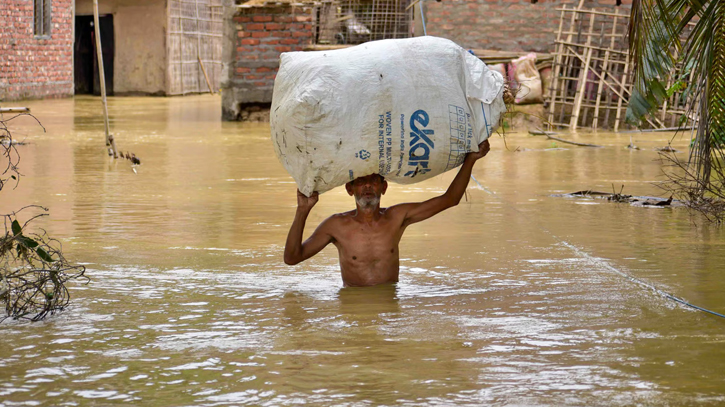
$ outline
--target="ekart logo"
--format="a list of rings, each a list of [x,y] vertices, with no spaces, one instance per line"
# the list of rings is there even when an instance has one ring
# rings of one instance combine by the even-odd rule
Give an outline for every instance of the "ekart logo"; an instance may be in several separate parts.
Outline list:
[[[415,167],[403,175],[413,177],[419,174],[424,174],[430,171],[429,164],[431,150],[434,148],[434,142],[428,137],[434,135],[434,130],[424,128],[429,124],[429,116],[425,110],[418,110],[411,115],[410,122],[410,126],[411,130],[410,134],[411,138],[409,143],[410,147],[408,161],[408,166]],[[423,129],[418,129],[419,124]]]

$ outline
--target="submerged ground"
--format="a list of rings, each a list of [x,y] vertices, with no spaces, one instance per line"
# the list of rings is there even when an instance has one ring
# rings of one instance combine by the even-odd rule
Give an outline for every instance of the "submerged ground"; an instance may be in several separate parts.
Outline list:
[[[132,150],[142,161],[135,174],[129,161],[112,161],[104,154],[101,106],[97,97],[27,103],[49,131],[44,134],[29,118],[12,121],[15,137],[29,142],[20,148],[22,179],[18,189],[0,192],[2,214],[32,203],[49,207],[51,216],[38,224],[64,243],[67,259],[87,265],[88,285],[72,284],[73,306],[65,312],[38,323],[7,321],[0,326],[0,405],[283,405],[308,403],[314,405],[718,405],[725,402],[722,368],[725,363],[725,320],[680,306],[626,277],[635,277],[698,305],[724,312],[725,233],[680,209],[639,208],[601,201],[554,198],[549,195],[586,189],[609,190],[625,185],[625,194],[660,195],[653,182],[663,180],[654,148],[664,146],[673,134],[636,134],[635,141],[643,150],[626,150],[630,134],[578,134],[564,137],[607,146],[601,150],[567,146],[524,134],[508,134],[508,151],[499,137],[493,137],[491,153],[477,165],[473,174],[485,189],[471,182],[466,202],[430,220],[410,227],[401,243],[401,281],[397,286],[342,290],[336,251],[332,246],[299,267],[282,263],[283,243],[295,209],[295,185],[274,156],[267,124],[221,123],[219,98],[202,96],[179,98],[112,98],[109,107],[113,131],[122,151]],[[382,204],[423,200],[443,192],[454,175],[450,173],[413,186],[391,185]],[[323,195],[308,220],[308,233],[327,215],[352,208],[353,200],[339,188]],[[684,151],[688,141],[675,137],[674,146]]]

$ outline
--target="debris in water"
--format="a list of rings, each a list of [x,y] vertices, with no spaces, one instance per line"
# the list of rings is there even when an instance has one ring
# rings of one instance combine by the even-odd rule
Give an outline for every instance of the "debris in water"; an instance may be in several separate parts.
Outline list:
[[[673,199],[673,197],[665,198],[646,196],[639,196],[627,195],[622,193],[623,185],[619,193],[615,192],[610,193],[591,190],[583,190],[565,194],[555,194],[550,196],[554,197],[575,198],[581,198],[600,199],[620,203],[628,203],[633,206],[648,207],[686,207],[683,201]]]

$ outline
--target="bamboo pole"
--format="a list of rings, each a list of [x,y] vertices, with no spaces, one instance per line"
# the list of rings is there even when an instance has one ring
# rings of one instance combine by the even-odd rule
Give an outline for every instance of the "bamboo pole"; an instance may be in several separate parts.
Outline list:
[[[589,10],[585,9],[582,9],[579,13],[607,16],[626,17],[630,17],[626,14],[612,13],[597,11],[594,9]],[[580,1],[578,9],[579,7],[580,9],[583,5],[583,1]],[[562,10],[561,8],[557,8],[554,10],[558,11]]]
[[[593,127],[596,131],[598,127],[600,104],[601,98],[604,82],[608,74],[609,50],[610,49],[614,48],[614,44],[617,24],[617,16],[615,16],[613,20],[612,29],[612,35],[610,39],[610,46],[605,52],[604,60],[602,66],[602,75],[600,78],[596,99],[596,105],[594,113],[593,122]]]
[[[197,0],[194,1],[195,8],[197,31],[197,58],[203,74],[210,93],[213,95],[214,91],[211,85],[205,68],[203,62],[201,58],[201,30],[199,26],[200,18],[199,20],[198,4]],[[202,86],[198,85],[199,92],[201,92],[201,87]],[[199,82],[198,75],[197,76],[197,82]]]
[[[556,137],[549,134],[544,134],[547,138],[553,140],[564,143],[578,146],[587,147],[591,147],[600,148],[604,147],[604,146],[585,143],[581,143],[567,140]]]
[[[619,96],[623,98],[623,93],[618,92],[606,79],[603,79],[603,75],[595,71],[592,71],[595,76],[601,80],[603,80],[606,85]],[[620,82],[615,78],[611,78],[616,85],[620,85],[626,93],[631,95],[631,90],[624,86],[624,84]],[[585,62],[586,58],[578,53],[570,47],[567,46],[570,52],[572,52],[580,61]],[[577,78],[569,78],[572,79],[579,79]]]
[[[556,96],[560,81],[559,76],[561,64],[563,63],[562,57],[563,45],[559,44],[561,36],[565,14],[567,9],[565,4],[561,12],[559,28],[557,32],[557,50],[554,59],[554,69],[550,86],[550,102],[547,129],[552,130],[553,125],[556,100]]]
[[[109,130],[109,123],[107,103],[103,58],[101,44],[100,28],[98,6],[98,0],[93,0],[94,25],[96,40],[96,47],[101,90],[102,101],[104,113],[104,120],[106,140],[106,146],[109,147],[109,154],[115,158],[118,158],[115,141]]]
[[[198,57],[198,61],[200,65],[204,76],[208,87],[211,94],[214,95],[215,93],[210,82],[205,68],[200,56]]]
[[[199,19],[198,4],[197,0],[194,0],[195,14],[195,21],[197,37],[197,58],[201,66],[203,66],[201,62],[201,44],[200,25]],[[200,76],[197,69],[197,76],[196,74],[197,82],[197,92],[201,93],[201,85]],[[207,82],[208,84],[208,79]]]
[[[621,118],[621,110],[623,99],[620,95],[617,104],[616,116],[615,119],[614,132],[618,132]],[[624,69],[623,71],[622,90],[624,90],[627,82],[629,67],[629,55],[627,55],[625,61]]]
[[[670,98],[665,99],[662,105],[661,110],[661,118],[660,120],[664,123],[666,120],[667,110],[670,99],[675,100],[675,96],[674,95]],[[672,72],[671,70],[672,75],[669,75],[665,89],[671,89],[669,88],[673,85],[672,78],[674,74],[674,68]]]
[[[590,61],[592,53],[591,42],[591,35],[587,38],[586,45],[587,49],[587,54],[583,69],[580,75],[579,85],[575,97],[574,108],[570,120],[570,128],[574,130],[577,129],[578,119],[588,80],[588,74],[590,67]],[[589,30],[591,34],[593,30],[595,14],[591,14],[589,23],[590,25]]]
[[[566,42],[571,42],[572,40],[575,25],[579,20],[579,10],[583,5],[583,0],[581,0],[577,8],[572,10],[572,14],[570,19],[569,32],[567,36]],[[566,63],[564,74],[564,76],[570,76],[572,69],[571,59],[568,50],[566,53],[566,58],[564,58],[564,54],[562,54],[562,64]],[[568,91],[565,80],[562,80],[563,88],[561,91],[562,101],[566,102]],[[562,102],[558,122],[560,125],[564,124],[565,103]],[[565,42],[561,43],[565,45]]]
[[[30,108],[26,107],[10,107],[6,108],[0,108],[0,114],[4,113],[8,113],[12,114],[17,113],[30,113]]]
[[[184,78],[184,67],[183,60],[184,62],[183,45],[183,41],[185,40],[184,25],[183,27],[182,14],[183,12],[180,0],[178,3],[178,17],[180,33],[179,38],[178,44],[179,56],[180,80],[181,90],[181,95],[185,95]]]

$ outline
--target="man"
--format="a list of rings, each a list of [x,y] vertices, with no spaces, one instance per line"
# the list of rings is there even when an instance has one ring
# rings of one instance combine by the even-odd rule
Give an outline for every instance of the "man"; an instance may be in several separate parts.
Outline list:
[[[284,255],[284,262],[291,265],[299,263],[315,255],[331,242],[338,248],[343,284],[347,286],[367,286],[397,282],[399,274],[399,257],[398,244],[407,226],[427,219],[446,209],[457,205],[464,194],[475,162],[486,155],[490,149],[489,142],[485,141],[479,145],[479,151],[468,153],[459,171],[446,192],[442,195],[420,203],[406,203],[384,208],[380,208],[380,198],[386,192],[387,183],[382,176],[375,174],[358,178],[345,185],[348,194],[355,197],[357,209],[333,215],[322,222],[308,239],[302,242],[303,233],[306,220],[312,208],[319,200],[316,192],[307,197],[297,190],[298,207],[286,243]]]

